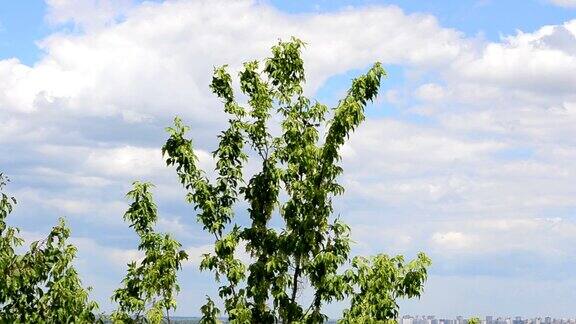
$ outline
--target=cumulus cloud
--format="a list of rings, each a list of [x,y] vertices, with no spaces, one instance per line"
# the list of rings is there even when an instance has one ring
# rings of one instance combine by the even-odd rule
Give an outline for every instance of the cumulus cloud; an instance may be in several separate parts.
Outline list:
[[[386,63],[403,63],[428,66],[445,63],[456,57],[465,45],[458,32],[440,27],[431,15],[406,15],[398,7],[375,7],[307,17],[285,15],[271,8],[248,1],[177,1],[160,4],[150,2],[127,11],[125,21],[96,32],[78,35],[56,34],[41,42],[42,48],[47,54],[44,59],[32,68],[13,60],[2,61],[0,67],[3,83],[5,98],[0,97],[0,105],[26,112],[53,107],[69,112],[102,116],[117,115],[131,121],[179,112],[192,117],[201,124],[220,116],[216,108],[211,114],[201,113],[216,103],[209,95],[207,89],[212,67],[230,62],[237,68],[239,62],[265,55],[269,46],[281,38],[297,35],[310,44],[305,52],[311,89],[315,89],[330,75],[365,66],[376,60]],[[106,9],[110,4],[105,1],[60,1],[50,6],[59,12],[70,6],[75,18],[79,12],[73,6],[95,6]],[[336,37],[324,37],[328,31]],[[230,22],[223,27],[222,21]]]
[[[546,26],[532,33],[520,32],[516,35],[504,38],[503,42],[495,43],[489,43],[478,53],[472,53],[461,57],[453,66],[453,74],[464,81],[493,85],[503,87],[505,91],[514,90],[530,91],[539,94],[555,95],[571,93],[575,82],[576,62],[574,48],[576,41],[576,21],[570,21],[563,25],[555,26]]]

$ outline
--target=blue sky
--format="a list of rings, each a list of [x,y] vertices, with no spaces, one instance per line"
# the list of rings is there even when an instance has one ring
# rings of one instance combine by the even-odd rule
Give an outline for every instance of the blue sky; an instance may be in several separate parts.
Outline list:
[[[202,166],[209,169],[213,164],[207,153],[214,149],[216,133],[226,121],[208,88],[212,67],[227,63],[236,70],[243,61],[264,57],[277,39],[296,35],[309,44],[304,52],[308,75],[307,92],[325,103],[334,105],[354,78],[376,61],[382,61],[388,73],[378,100],[367,108],[367,119],[342,150],[346,194],[336,201],[336,210],[352,227],[356,254],[402,253],[410,257],[423,250],[435,261],[423,298],[402,303],[403,314],[472,315],[574,316],[576,293],[576,171],[576,127],[576,2],[571,0],[441,1],[226,1],[34,0],[0,1],[0,169],[12,178],[10,189],[20,202],[9,222],[21,227],[27,240],[41,238],[60,215],[67,217],[79,249],[78,268],[105,311],[113,308],[108,298],[123,276],[126,262],[137,257],[137,238],[123,222],[124,194],[134,179],[153,181],[161,216],[158,227],[175,235],[193,257],[181,274],[180,315],[195,315],[206,293],[215,294],[211,275],[197,271],[198,256],[210,249],[211,240],[195,222],[192,207],[185,204],[173,170],[163,167],[159,149],[166,137],[163,129],[178,114],[192,127]],[[329,314],[336,317],[343,304],[329,305]],[[237,209],[240,224],[246,216],[240,205]]]
[[[37,59],[40,53],[35,42],[49,33],[50,29],[44,22],[45,6],[43,1],[3,1],[0,5],[0,34],[1,58],[17,57],[24,62],[31,64]]]

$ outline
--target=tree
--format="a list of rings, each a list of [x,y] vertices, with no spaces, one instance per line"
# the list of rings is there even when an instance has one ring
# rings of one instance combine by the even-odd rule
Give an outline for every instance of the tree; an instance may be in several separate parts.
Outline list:
[[[150,191],[151,184],[147,183],[135,182],[132,190],[126,195],[133,200],[123,219],[129,222],[141,240],[138,249],[145,252],[144,258],[140,263],[132,262],[128,264],[128,271],[123,283],[123,287],[116,290],[112,298],[120,306],[112,315],[113,322],[123,323],[139,323],[143,322],[160,323],[165,316],[166,321],[170,324],[170,316],[169,311],[176,308],[175,294],[180,290],[177,281],[177,271],[181,268],[182,262],[187,258],[187,254],[181,249],[181,244],[166,234],[156,233],[153,227],[157,220],[157,209]]]
[[[91,288],[83,289],[77,272],[72,265],[77,249],[66,241],[70,238],[70,231],[63,219],[60,219],[58,225],[54,226],[46,239],[32,243],[29,251],[22,255],[16,254],[15,248],[23,244],[23,240],[17,236],[19,229],[7,226],[5,220],[12,211],[16,201],[13,197],[9,197],[1,191],[9,180],[0,172],[0,317],[3,321],[17,323],[90,323],[99,322],[98,318],[94,313],[98,308],[97,304],[88,300],[88,293]]]
[[[405,264],[402,255],[391,258],[383,254],[377,255],[370,260],[363,257],[355,257],[352,262],[352,270],[348,270],[346,274],[348,281],[354,283],[359,289],[352,295],[350,308],[345,310],[342,323],[371,323],[399,318],[398,305],[396,301],[399,297],[419,297],[426,279],[426,267],[430,265],[430,261],[424,254],[420,253],[415,260]]]
[[[395,298],[420,296],[431,260],[421,253],[416,260],[406,264],[402,257],[377,256],[371,259],[354,258],[351,269],[341,272],[350,257],[350,228],[333,214],[332,199],[345,191],[337,181],[342,172],[339,150],[351,133],[365,118],[364,111],[365,105],[376,97],[384,71],[380,63],[374,64],[367,73],[353,80],[350,90],[333,110],[303,95],[304,69],[300,53],[304,43],[294,38],[289,42],[280,42],[272,48],[272,55],[261,68],[259,61],[247,61],[239,74],[240,89],[247,98],[249,108],[241,106],[236,100],[227,66],[216,68],[210,88],[223,102],[225,112],[229,115],[228,128],[219,135],[219,144],[214,153],[217,177],[214,183],[199,169],[191,140],[185,136],[189,128],[177,117],[173,126],[168,128],[169,138],[162,149],[168,165],[174,165],[182,185],[188,190],[187,201],[193,204],[199,221],[214,238],[214,252],[205,255],[200,267],[214,272],[216,280],[221,283],[218,294],[223,300],[226,314],[233,323],[294,323],[298,322],[317,323],[326,321],[321,306],[335,300],[351,299],[351,308],[345,312],[343,322],[369,323],[396,319],[398,312]],[[202,323],[216,323],[219,312],[211,298],[207,296],[207,304],[202,307]],[[248,204],[249,226],[242,226],[237,222],[234,209],[241,198]],[[262,169],[245,182],[242,171],[250,157],[258,159]],[[248,266],[244,265],[235,254],[242,241],[252,260]],[[274,135],[270,124],[272,114],[281,118],[280,135]],[[313,295],[310,304],[303,305],[300,296],[305,283]],[[279,218],[284,226],[280,231],[270,224],[273,217]]]
[[[479,317],[470,317],[472,318],[468,319],[468,324],[481,324],[482,321],[481,321]]]

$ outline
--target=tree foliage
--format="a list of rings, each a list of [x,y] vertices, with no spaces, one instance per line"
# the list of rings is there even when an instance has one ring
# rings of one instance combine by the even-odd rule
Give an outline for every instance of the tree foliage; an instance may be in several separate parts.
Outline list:
[[[96,303],[89,301],[88,296],[89,289],[84,289],[72,263],[75,257],[76,249],[72,244],[66,243],[70,236],[70,230],[62,219],[51,230],[46,239],[32,243],[29,250],[23,254],[16,253],[16,248],[24,243],[18,236],[18,229],[6,225],[6,217],[12,212],[16,200],[1,191],[8,181],[0,172],[0,318],[2,322],[19,323],[90,323],[97,322],[98,317],[94,314],[98,307]]]
[[[352,262],[352,270],[346,271],[347,281],[355,284],[358,289],[352,296],[350,309],[344,310],[342,323],[376,323],[398,318],[399,314],[397,301],[398,297],[419,297],[426,277],[426,269],[430,264],[429,258],[421,252],[416,259],[406,264],[402,255],[391,258],[386,255],[380,254],[370,259],[362,257],[355,257]]]
[[[479,317],[472,317],[468,319],[467,323],[470,324],[481,324],[482,322]]]
[[[120,323],[139,323],[144,322],[159,323],[164,319],[170,322],[169,311],[176,308],[175,294],[180,290],[177,281],[177,272],[188,255],[181,249],[181,244],[167,234],[156,233],[153,228],[157,220],[157,209],[150,190],[152,184],[139,182],[134,182],[133,189],[126,194],[133,201],[124,216],[125,220],[129,222],[140,238],[139,250],[144,252],[145,256],[142,261],[129,263],[127,274],[123,282],[123,286],[115,291],[112,299],[118,303],[119,307],[112,315],[112,321]]]
[[[210,88],[223,102],[225,111],[229,116],[228,127],[218,135],[219,144],[213,155],[216,161],[216,179],[212,182],[199,167],[192,141],[185,135],[189,130],[178,117],[168,129],[169,138],[162,149],[168,165],[174,165],[181,183],[187,190],[187,201],[194,205],[199,222],[214,238],[214,252],[205,255],[200,267],[214,272],[226,313],[233,323],[319,323],[327,320],[321,306],[333,301],[350,298],[351,304],[342,321],[348,323],[373,323],[395,319],[398,313],[397,297],[419,297],[431,261],[421,253],[415,261],[405,263],[401,256],[391,258],[382,254],[369,259],[354,258],[351,269],[342,272],[350,258],[350,228],[333,215],[332,199],[345,191],[337,181],[342,172],[339,150],[346,140],[365,118],[364,109],[367,103],[374,100],[385,72],[380,63],[374,64],[367,73],[353,80],[345,97],[332,109],[303,95],[303,86],[305,81],[304,64],[300,54],[304,43],[294,38],[288,42],[280,42],[272,48],[272,56],[263,62],[254,61],[246,62],[239,74],[240,90],[247,99],[248,108],[239,104],[233,91],[232,78],[225,66],[216,68]],[[209,296],[203,308],[202,323],[215,323],[220,311]],[[249,226],[241,226],[234,212],[240,199],[248,204]],[[243,171],[250,156],[256,158],[261,168],[245,182]],[[236,257],[239,246],[244,246],[252,261],[247,266]],[[312,294],[311,302],[304,304],[301,295],[305,285]],[[273,132],[272,115],[281,119],[279,135]],[[281,229],[271,226],[272,217],[279,217],[283,224]]]

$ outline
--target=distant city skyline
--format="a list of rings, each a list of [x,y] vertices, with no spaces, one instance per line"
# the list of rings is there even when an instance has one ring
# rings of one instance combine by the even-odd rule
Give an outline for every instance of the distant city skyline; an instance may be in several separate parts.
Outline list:
[[[497,316],[491,315],[466,317],[462,316],[457,316],[453,318],[443,317],[438,317],[434,315],[402,315],[399,321],[399,324],[467,324],[471,318],[475,317],[479,319],[482,324],[571,324],[576,323],[576,316],[569,318],[556,318],[552,316],[532,317],[525,318],[521,316]]]

